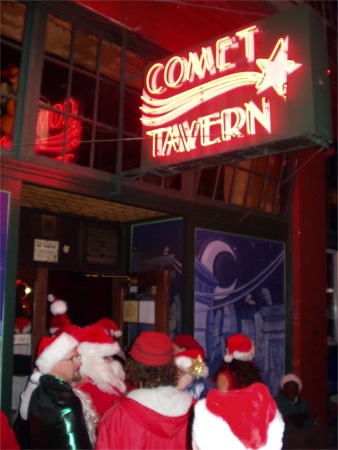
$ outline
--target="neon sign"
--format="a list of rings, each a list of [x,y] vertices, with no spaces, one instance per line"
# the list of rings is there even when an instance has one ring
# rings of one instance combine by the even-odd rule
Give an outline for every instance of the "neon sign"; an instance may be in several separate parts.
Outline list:
[[[38,114],[36,130],[36,138],[34,148],[35,153],[51,157],[56,160],[67,162],[72,162],[75,157],[74,151],[79,147],[81,140],[82,128],[82,124],[80,120],[73,117],[79,113],[78,103],[73,99],[53,105],[53,110],[49,110],[40,108]],[[8,136],[3,136],[0,141],[0,145],[11,150],[12,141]]]
[[[36,132],[35,153],[50,156],[57,160],[62,160],[62,154],[65,153],[64,162],[72,162],[75,157],[74,150],[80,145],[82,129],[82,125],[81,121],[71,116],[66,118],[65,114],[67,110],[70,115],[78,115],[78,103],[73,99],[53,105],[54,111],[40,109],[38,115]],[[60,113],[55,111],[60,111]]]
[[[142,169],[163,173],[172,173],[186,167],[195,168],[200,165],[206,166],[243,158],[240,152],[245,150],[245,157],[252,157],[294,148],[292,141],[298,146],[308,146],[314,142],[323,141],[327,144],[330,139],[327,123],[313,126],[313,117],[309,117],[308,112],[314,112],[315,102],[311,73],[311,58],[310,37],[311,27],[307,26],[300,31],[300,25],[309,22],[314,13],[304,4],[255,24],[150,65],[146,75],[141,101],[143,139],[142,160]],[[315,35],[317,41],[322,39],[323,54],[315,56],[321,60],[323,80],[327,69],[325,61],[325,34]],[[316,16],[317,23],[322,20]],[[330,98],[326,96],[327,105]]]

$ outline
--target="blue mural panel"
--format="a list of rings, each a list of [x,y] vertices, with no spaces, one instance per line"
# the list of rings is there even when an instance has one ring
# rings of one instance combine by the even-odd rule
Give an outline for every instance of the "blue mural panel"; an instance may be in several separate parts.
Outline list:
[[[259,368],[263,379],[273,395],[277,395],[279,388],[279,382],[284,373],[285,335],[285,310],[284,306],[285,284],[285,251],[283,243],[201,229],[196,229],[195,240],[195,337],[206,350],[208,364],[211,375],[215,373],[222,360],[226,350],[226,338],[235,333],[243,333],[254,341],[256,349],[255,362]]]

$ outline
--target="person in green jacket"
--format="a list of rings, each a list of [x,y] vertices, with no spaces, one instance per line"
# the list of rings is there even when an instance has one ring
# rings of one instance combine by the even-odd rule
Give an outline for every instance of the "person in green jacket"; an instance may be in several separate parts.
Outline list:
[[[81,380],[79,369],[82,364],[77,349],[79,342],[76,335],[78,327],[73,327],[71,333],[63,332],[56,337],[43,337],[38,347],[38,355],[35,363],[36,369],[33,373],[35,382],[26,393],[25,403],[28,407],[27,413],[23,413],[24,419],[27,417],[30,449],[68,449],[73,450],[93,448],[87,429],[81,401],[72,388],[72,384]]]
[[[316,425],[307,402],[304,397],[300,396],[300,392],[302,389],[302,380],[296,375],[291,373],[284,376],[281,381],[281,392],[275,399],[278,408],[283,417],[285,423],[285,427],[283,443],[283,449],[320,449],[324,448],[322,435],[318,426]]]

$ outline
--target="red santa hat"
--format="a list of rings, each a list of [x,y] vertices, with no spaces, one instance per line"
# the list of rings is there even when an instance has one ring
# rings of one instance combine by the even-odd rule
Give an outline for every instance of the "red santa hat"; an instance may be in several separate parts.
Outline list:
[[[116,354],[120,351],[120,347],[113,337],[107,329],[97,324],[93,324],[82,329],[81,341],[78,350],[80,354],[88,357],[95,356],[102,356],[100,357],[112,356]]]
[[[67,314],[67,305],[65,301],[57,298],[54,294],[49,294],[47,298],[50,303],[51,301],[50,309],[52,316],[49,327],[49,333],[53,336],[57,331],[58,329],[72,324]]]
[[[56,337],[43,337],[40,341],[38,348],[37,354],[37,358],[35,364],[39,371],[44,374],[48,374],[55,365],[60,361],[72,350],[78,346],[79,342],[75,335],[77,334],[74,329],[72,335],[64,332]]]
[[[111,319],[107,318],[103,318],[96,322],[96,324],[101,326],[106,329],[108,329],[112,335],[113,336],[117,338],[123,335],[120,329],[116,323]]]
[[[242,361],[250,361],[254,358],[255,352],[255,347],[253,341],[242,334],[238,333],[229,337],[227,340],[227,351],[224,357],[224,361],[230,363],[234,359]]]
[[[205,356],[205,355],[203,347],[191,336],[187,334],[181,334],[176,336],[172,339],[172,343],[176,345],[179,348],[183,350],[198,350],[204,360]]]
[[[14,330],[16,334],[23,334],[30,333],[31,329],[31,320],[25,317],[19,317],[15,319]]]
[[[302,389],[302,382],[300,378],[296,375],[292,373],[285,375],[282,379],[280,384],[282,391],[283,389],[285,384],[292,381],[293,382],[295,382],[298,386],[299,391],[303,390]]]
[[[224,449],[224,442],[232,450],[240,450],[247,449],[256,450],[261,449],[278,450],[282,449],[282,441],[284,429],[284,423],[273,399],[270,395],[268,389],[262,383],[256,383],[246,388],[224,392],[214,389],[210,391],[205,399],[199,401],[195,407],[193,427],[193,440],[199,450]]]
[[[173,350],[170,338],[164,333],[152,331],[143,331],[135,340],[130,351],[130,356],[135,360],[145,365],[152,366],[158,366],[167,364],[173,360]]]
[[[201,377],[207,377],[209,372],[204,360],[204,353],[197,350],[191,349],[193,350],[186,350],[175,355],[175,364],[182,370],[188,373],[198,379]]]

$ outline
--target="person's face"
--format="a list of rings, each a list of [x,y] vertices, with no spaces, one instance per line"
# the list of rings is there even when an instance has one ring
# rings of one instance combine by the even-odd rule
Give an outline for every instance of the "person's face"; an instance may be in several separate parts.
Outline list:
[[[288,381],[284,386],[283,391],[286,398],[291,402],[295,400],[298,395],[299,391],[298,385],[297,383],[293,381]]]
[[[54,366],[50,374],[55,376],[70,384],[75,383],[81,381],[81,376],[79,370],[82,364],[78,353],[76,349],[73,349],[61,360]]]
[[[193,378],[189,373],[182,371],[184,370],[179,369],[179,376],[178,383],[176,387],[178,390],[182,390],[182,391],[192,382]]]

